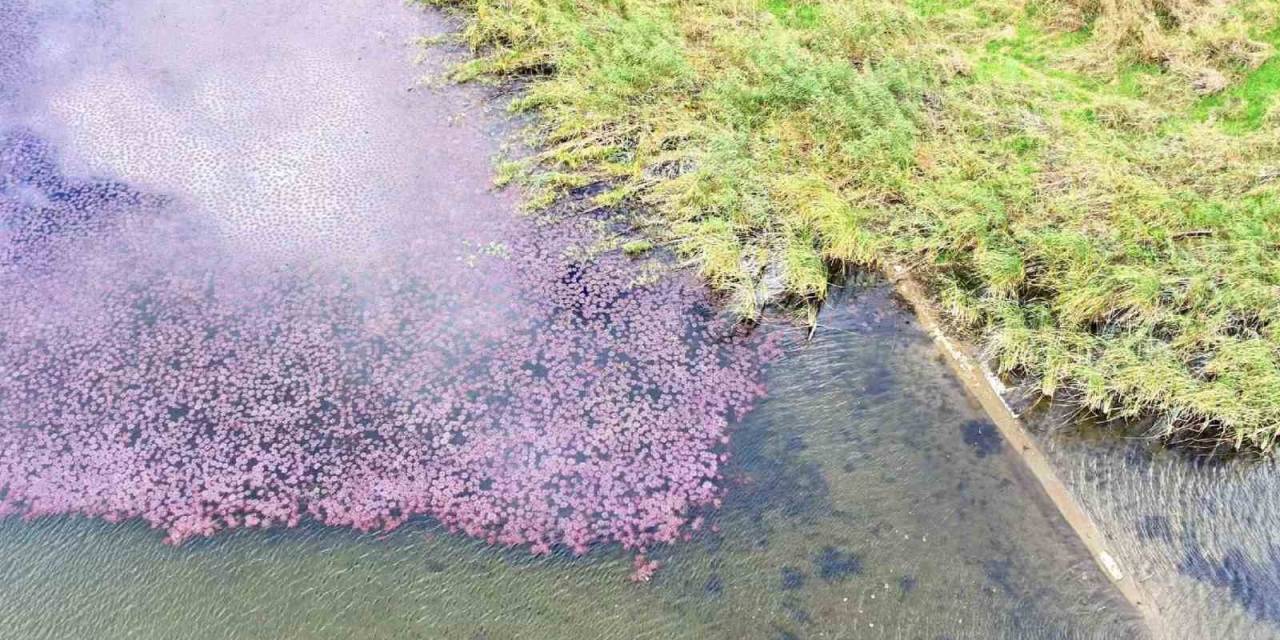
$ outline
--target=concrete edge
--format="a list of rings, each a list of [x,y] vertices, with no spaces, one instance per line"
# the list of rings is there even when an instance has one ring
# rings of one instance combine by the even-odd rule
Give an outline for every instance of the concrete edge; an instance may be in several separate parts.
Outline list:
[[[1093,557],[1099,567],[1121,594],[1140,614],[1152,636],[1159,638],[1166,637],[1163,628],[1163,619],[1157,606],[1134,576],[1125,573],[1116,558],[1108,551],[1105,539],[1096,525],[1074,498],[1057,474],[1022,422],[1005,401],[1002,395],[1006,387],[993,372],[974,355],[973,347],[945,334],[939,313],[922,284],[912,277],[907,269],[899,266],[886,270],[896,290],[912,307],[921,325],[930,335],[968,392],[974,396],[1036,479],[1047,496]]]

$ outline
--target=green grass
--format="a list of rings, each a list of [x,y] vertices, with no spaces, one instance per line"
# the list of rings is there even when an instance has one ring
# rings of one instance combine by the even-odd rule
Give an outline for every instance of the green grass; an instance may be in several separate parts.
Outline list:
[[[624,243],[621,247],[622,251],[628,256],[633,257],[638,257],[648,252],[653,249],[653,244],[649,240],[643,239],[636,239]]]
[[[1197,106],[1196,114],[1203,119],[1216,118],[1223,128],[1233,133],[1243,133],[1255,131],[1262,127],[1274,105],[1275,94],[1280,91],[1280,55],[1268,60],[1255,69],[1247,72],[1241,81],[1223,92],[1203,98]],[[1280,31],[1271,31],[1264,40],[1275,46],[1280,44]]]
[[[1279,13],[1276,0],[1242,0],[1224,5],[1193,0],[1058,0],[941,2],[933,0],[427,0],[459,10],[468,20],[463,37],[476,56],[456,70],[456,79],[514,82],[522,89],[512,108],[537,113],[528,133],[537,153],[502,172],[526,185],[535,206],[544,206],[584,185],[606,186],[589,206],[620,207],[638,217],[651,242],[674,246],[747,319],[772,302],[809,309],[822,302],[833,274],[847,266],[905,266],[927,284],[959,331],[976,340],[1001,374],[1116,418],[1159,417],[1166,436],[1219,439],[1233,446],[1270,450],[1280,433],[1280,139],[1273,97],[1280,72],[1272,49]]]

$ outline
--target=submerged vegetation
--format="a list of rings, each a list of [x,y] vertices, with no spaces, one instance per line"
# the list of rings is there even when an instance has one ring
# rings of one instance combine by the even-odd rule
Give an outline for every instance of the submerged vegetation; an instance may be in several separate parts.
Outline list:
[[[519,81],[523,88],[512,108],[538,113],[531,131],[538,152],[510,171],[527,184],[535,208],[570,192],[590,198],[592,206],[628,206],[654,241],[676,246],[744,318],[776,299],[811,307],[824,300],[833,272],[846,266],[904,267],[928,286],[957,329],[983,345],[997,372],[1118,419],[1156,416],[1164,436],[1219,439],[1236,447],[1271,449],[1280,433],[1280,101],[1274,97],[1280,85],[1280,3],[1275,0],[812,0],[426,0],[462,11],[473,58],[455,70],[459,80]]]

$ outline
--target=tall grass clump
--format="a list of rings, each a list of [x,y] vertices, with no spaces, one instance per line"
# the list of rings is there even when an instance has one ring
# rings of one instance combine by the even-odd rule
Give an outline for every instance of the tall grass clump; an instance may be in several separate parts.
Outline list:
[[[957,330],[978,341],[1000,374],[1115,418],[1156,417],[1161,436],[1268,450],[1280,434],[1280,135],[1275,44],[1280,41],[1280,4],[1273,0],[1055,0],[942,2],[938,0],[427,0],[465,15],[464,41],[476,54],[455,71],[457,79],[514,82],[521,90],[512,108],[537,114],[529,130],[535,151],[517,170],[536,208],[569,193],[591,198],[590,206],[627,208],[652,241],[672,244],[745,319],[773,301],[810,309],[822,302],[834,272],[847,266],[904,266],[929,287]]]

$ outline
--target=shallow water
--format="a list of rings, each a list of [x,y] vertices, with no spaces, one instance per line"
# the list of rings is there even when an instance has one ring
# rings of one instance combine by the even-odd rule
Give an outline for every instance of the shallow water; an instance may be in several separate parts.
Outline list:
[[[0,625],[18,637],[252,637],[635,638],[702,637],[745,638],[993,638],[1129,637],[1137,624],[1087,556],[1022,474],[1019,463],[964,395],[923,335],[883,288],[873,288],[827,310],[812,344],[791,344],[789,357],[771,369],[769,397],[735,429],[728,500],[713,520],[718,529],[655,552],[663,569],[648,583],[631,583],[629,557],[612,549],[576,559],[562,554],[543,559],[451,535],[423,519],[384,536],[323,527],[231,533],[174,547],[160,544],[158,534],[134,522],[113,525],[94,520],[55,518],[26,523],[11,519],[0,525]]]
[[[0,520],[0,636],[17,638],[330,637],[1113,638],[1138,634],[1136,621],[902,308],[880,283],[851,284],[824,312],[813,340],[779,320],[746,337],[716,325],[704,293],[685,275],[654,276],[646,265],[592,250],[602,231],[593,223],[541,227],[513,216],[513,196],[486,189],[502,125],[476,91],[429,89],[417,81],[443,58],[414,67],[414,37],[446,29],[439,17],[383,1],[260,3],[234,11],[161,1],[31,3],[0,0],[0,127],[6,137],[4,276],[12,286],[0,317],[6,365],[23,372],[2,386],[10,483],[37,469],[21,456],[38,451],[63,475],[19,487],[44,501],[24,512],[124,515],[122,523],[60,515]],[[98,442],[103,415],[176,424],[244,418],[264,452],[277,451],[270,427],[327,426],[337,404],[362,417],[339,436],[358,442],[346,448],[299,441],[283,450],[377,479],[376,489],[342,478],[303,478],[334,524],[404,524],[390,533],[363,533],[302,518],[300,528],[239,528],[202,511],[175,522],[172,508],[206,509],[180,492],[228,473],[211,462],[251,449],[189,449],[147,425]],[[495,466],[488,455],[526,436],[558,440],[529,446],[595,465],[582,449],[583,425],[591,426],[593,452],[648,483],[658,471],[683,480],[652,484],[652,505],[638,517],[594,471],[548,477],[542,459]],[[224,347],[253,360],[250,385],[186,375],[171,346],[226,331],[240,332]],[[433,424],[438,395],[456,393],[471,403],[431,452],[418,454],[412,434],[361,431],[370,415],[411,429]],[[458,481],[459,491],[395,484],[399,464],[498,473]],[[488,513],[511,507],[550,555],[489,545],[483,538],[504,539]],[[247,496],[243,508],[289,516],[300,498],[259,475],[276,494]],[[81,465],[39,434],[83,428],[92,453]],[[616,542],[644,544],[662,566],[648,582],[630,581],[633,555]],[[689,539],[655,546],[666,524],[651,521],[671,499],[686,507],[670,530]],[[218,411],[150,401],[212,384],[214,395],[196,397]],[[593,512],[589,537],[543,500]],[[719,441],[725,422],[744,409],[760,375],[769,393]],[[143,442],[172,463],[123,462]],[[81,383],[96,370],[124,377],[118,389]],[[179,537],[218,530],[171,547],[138,514]],[[318,412],[290,421],[291,403],[314,396]],[[777,341],[787,354],[762,372],[760,355]],[[168,501],[162,511],[136,502],[154,486]],[[628,432],[654,435],[636,450],[625,445]],[[25,376],[55,382],[46,388],[12,382]],[[219,405],[228,396],[254,399],[253,406]],[[99,321],[113,313],[126,318],[106,332]],[[157,360],[134,366],[134,350]]]
[[[1166,619],[1170,638],[1280,638],[1280,492],[1280,468],[1274,460],[1212,459],[1164,449],[1134,433],[1124,438],[1091,425],[1051,430],[1048,425],[1069,424],[1063,411],[1033,414],[1042,428],[1041,439],[1064,481],[1100,528],[1123,569],[1140,579]]]

